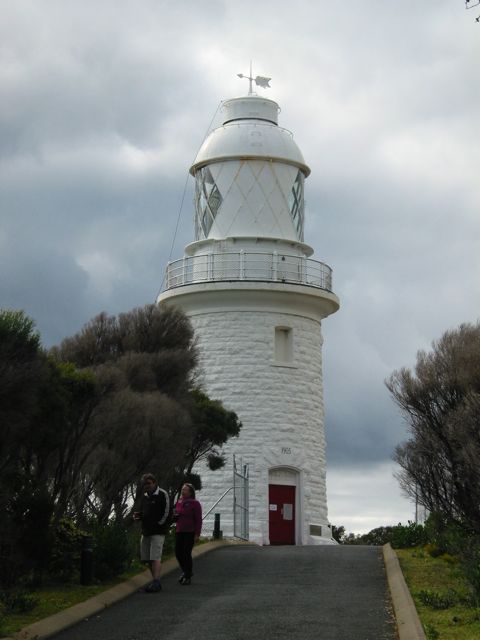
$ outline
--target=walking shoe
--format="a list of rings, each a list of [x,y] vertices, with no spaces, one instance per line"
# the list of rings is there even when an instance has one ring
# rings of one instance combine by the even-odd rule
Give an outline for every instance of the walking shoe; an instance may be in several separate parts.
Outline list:
[[[185,577],[186,576],[182,573],[178,581],[181,585],[182,584]]]
[[[191,583],[191,578],[184,577],[181,582],[180,584],[184,586],[192,584]]]
[[[160,581],[156,580],[155,579],[152,583],[145,588],[145,592],[148,593],[154,593],[158,592],[162,590],[162,587]]]

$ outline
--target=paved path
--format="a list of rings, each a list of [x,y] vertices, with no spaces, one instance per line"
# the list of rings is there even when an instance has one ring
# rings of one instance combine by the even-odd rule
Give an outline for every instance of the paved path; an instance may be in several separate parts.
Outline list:
[[[197,559],[194,566],[195,575],[190,586],[182,587],[177,583],[178,575],[175,571],[163,579],[163,592],[156,594],[137,593],[92,618],[56,635],[55,640],[233,640],[395,640],[396,634],[389,599],[381,548],[360,546],[312,547],[274,547],[233,546],[221,548]]]

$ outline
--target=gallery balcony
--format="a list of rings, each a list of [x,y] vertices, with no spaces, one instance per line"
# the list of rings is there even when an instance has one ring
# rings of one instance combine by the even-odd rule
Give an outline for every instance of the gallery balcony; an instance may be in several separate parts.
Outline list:
[[[319,261],[302,256],[273,252],[255,252],[239,251],[237,252],[211,253],[189,256],[169,263],[166,270],[165,290],[192,284],[224,281],[249,281],[300,284],[332,292],[332,269],[327,265]]]

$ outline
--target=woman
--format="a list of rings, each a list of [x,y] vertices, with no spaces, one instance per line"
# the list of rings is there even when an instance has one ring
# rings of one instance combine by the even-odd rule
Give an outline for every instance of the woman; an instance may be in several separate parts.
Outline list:
[[[183,573],[182,574],[179,581],[181,585],[190,585],[192,574],[192,551],[194,544],[199,539],[202,525],[202,511],[200,503],[195,498],[195,490],[192,484],[186,483],[182,486],[180,498],[175,506],[174,518],[176,522],[175,555]]]

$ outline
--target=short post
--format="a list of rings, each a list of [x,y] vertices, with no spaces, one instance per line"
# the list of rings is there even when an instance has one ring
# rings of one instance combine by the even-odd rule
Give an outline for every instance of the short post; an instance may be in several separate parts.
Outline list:
[[[214,517],[214,525],[213,538],[217,540],[222,538],[223,537],[223,533],[220,529],[220,514],[215,512]]]
[[[93,583],[93,541],[92,536],[87,535],[82,537],[81,548],[80,584],[84,585],[89,585]]]

